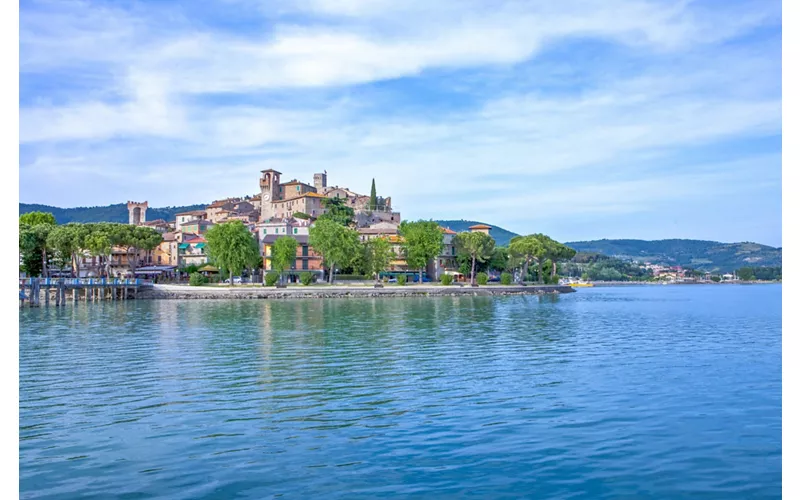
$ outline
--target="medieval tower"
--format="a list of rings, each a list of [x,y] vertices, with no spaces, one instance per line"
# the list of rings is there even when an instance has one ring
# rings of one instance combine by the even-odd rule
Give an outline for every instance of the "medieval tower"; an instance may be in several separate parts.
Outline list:
[[[313,177],[314,177],[314,186],[318,194],[323,194],[323,189],[327,187],[327,173],[326,171],[323,173],[315,173]]]
[[[261,215],[260,220],[264,221],[272,218],[275,214],[274,202],[280,199],[280,177],[281,173],[272,169],[263,170],[260,180],[261,198]]]
[[[148,202],[137,202],[127,201],[127,207],[129,214],[129,224],[134,225],[142,225],[146,220],[146,213],[148,206]]]

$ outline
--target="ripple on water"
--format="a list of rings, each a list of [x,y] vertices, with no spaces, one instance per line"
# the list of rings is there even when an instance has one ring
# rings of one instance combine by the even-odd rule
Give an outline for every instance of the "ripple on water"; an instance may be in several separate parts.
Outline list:
[[[560,297],[465,297],[391,300],[205,301],[128,302],[20,311],[20,489],[22,498],[120,497],[133,498],[335,498],[414,497],[545,498],[780,497],[781,484],[781,287],[654,287],[587,289]]]

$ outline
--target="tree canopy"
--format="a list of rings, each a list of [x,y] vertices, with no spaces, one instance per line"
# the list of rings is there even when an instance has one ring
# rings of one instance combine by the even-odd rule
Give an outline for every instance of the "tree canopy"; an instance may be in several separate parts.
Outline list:
[[[242,221],[233,221],[215,225],[209,229],[205,235],[208,245],[209,256],[211,260],[217,267],[230,273],[231,278],[235,275],[240,275],[243,269],[257,267],[260,256],[258,244],[253,236]],[[233,284],[233,278],[230,283]]]
[[[388,240],[384,238],[374,238],[363,242],[360,263],[360,269],[363,274],[378,277],[380,273],[388,267],[393,255],[393,251]]]
[[[347,206],[345,199],[333,197],[335,198],[326,198],[322,200],[322,205],[326,210],[326,212],[318,217],[318,220],[330,220],[340,225],[349,227],[354,224],[354,216],[355,216],[353,208]]]
[[[339,223],[331,218],[320,217],[309,229],[309,244],[322,255],[329,272],[329,282],[333,283],[336,266],[347,267],[352,263],[358,254],[359,244],[359,236],[357,231]]]
[[[414,222],[402,221],[399,227],[399,233],[403,239],[402,248],[409,268],[414,269],[419,269],[420,279],[421,284],[424,269],[429,261],[441,254],[443,246],[443,233],[439,225],[435,222],[431,220],[419,220]]]
[[[464,232],[457,234],[454,238],[454,243],[456,246],[457,253],[469,256],[472,262],[470,277],[471,284],[475,285],[475,279],[476,271],[475,266],[477,261],[486,262],[491,258],[495,247],[495,240],[488,235],[482,232]]]
[[[289,236],[284,236],[276,239],[271,248],[271,266],[273,270],[278,271],[283,279],[283,272],[288,268],[289,268],[296,258],[297,241],[293,238]]]

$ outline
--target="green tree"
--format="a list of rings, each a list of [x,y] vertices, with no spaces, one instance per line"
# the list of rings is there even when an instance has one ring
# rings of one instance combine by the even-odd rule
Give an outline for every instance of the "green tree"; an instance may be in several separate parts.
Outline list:
[[[26,271],[31,276],[38,274],[48,278],[48,265],[51,253],[47,245],[47,239],[50,232],[56,225],[55,217],[50,213],[40,212],[29,212],[19,216],[19,248]]]
[[[320,217],[309,229],[309,245],[322,255],[329,272],[329,282],[333,284],[336,266],[347,267],[352,263],[358,253],[359,245],[359,236],[357,232],[329,218]]]
[[[493,238],[486,234],[481,232],[463,232],[458,234],[454,238],[454,242],[456,246],[457,252],[469,256],[472,262],[470,276],[471,284],[475,286],[476,264],[477,261],[485,262],[491,258],[494,250],[495,242]]]
[[[373,177],[372,182],[371,191],[370,195],[369,208],[371,210],[377,210],[378,206],[378,202],[375,183],[375,179]]]
[[[424,270],[430,260],[437,257],[441,254],[443,246],[443,234],[438,224],[434,221],[419,220],[415,222],[403,221],[399,227],[399,234],[403,237],[402,249],[409,268],[414,269],[419,269],[419,282],[421,285]]]
[[[58,260],[63,263],[67,261],[71,262],[72,272],[73,277],[80,277],[80,261],[83,250],[87,248],[86,239],[90,232],[90,225],[75,223],[55,226],[48,236],[47,244],[54,252]]]
[[[128,263],[131,273],[134,274],[136,269],[136,257],[140,250],[152,251],[162,242],[162,235],[152,228],[144,226],[137,226],[125,225],[121,230],[120,238],[122,246],[126,246],[126,251]]]
[[[534,235],[528,235],[526,236],[517,236],[511,239],[509,246],[509,253],[513,260],[520,264],[522,268],[520,280],[522,281],[527,280],[529,265],[535,261],[541,264],[546,254],[546,249],[542,242]],[[541,272],[539,277],[541,278]]]
[[[563,261],[567,261],[575,257],[577,252],[573,249],[557,241],[548,238],[547,247],[547,255],[551,262],[551,270],[550,283],[555,285],[558,281],[557,272],[557,263]]]
[[[738,276],[740,280],[748,281],[752,281],[756,279],[756,276],[753,268],[749,267],[742,267],[736,271],[736,275]]]
[[[240,275],[243,269],[255,267],[260,257],[258,245],[254,237],[241,221],[233,221],[215,225],[209,229],[205,236],[208,243],[209,256],[215,264],[222,271],[227,271],[231,277],[235,275]],[[233,278],[229,283],[233,286]]]
[[[55,218],[52,213],[42,212],[28,212],[19,216],[19,224],[22,225],[34,226],[42,224],[54,226],[57,224]]]
[[[296,260],[297,245],[297,241],[293,238],[289,236],[285,236],[276,239],[272,246],[271,253],[271,266],[273,270],[278,271],[282,282],[284,281],[283,272]]]
[[[326,198],[322,200],[322,205],[326,210],[326,212],[318,217],[318,220],[330,220],[343,226],[349,227],[354,224],[354,210],[346,205],[345,199],[333,197],[335,198]]]
[[[488,262],[488,269],[492,269],[498,271],[508,271],[510,263],[510,257],[508,248],[504,247],[496,247],[493,252],[491,258]]]
[[[374,238],[366,241],[362,245],[362,254],[360,270],[365,275],[374,276],[377,282],[379,279],[380,272],[384,270],[389,266],[393,253],[391,245],[387,239],[383,238]]]
[[[100,258],[101,264],[105,258],[105,276],[107,277],[110,264],[110,257],[113,247],[109,234],[106,228],[100,227],[100,224],[96,224],[85,240],[86,249],[89,251],[92,256]],[[101,276],[104,274],[101,270]]]

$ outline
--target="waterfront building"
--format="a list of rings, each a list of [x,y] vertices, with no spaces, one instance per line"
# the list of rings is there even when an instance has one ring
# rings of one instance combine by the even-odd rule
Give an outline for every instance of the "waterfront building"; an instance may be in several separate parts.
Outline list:
[[[458,234],[450,228],[440,227],[443,233],[443,245],[441,254],[430,261],[426,270],[429,277],[434,280],[439,280],[446,273],[457,273],[456,252],[456,248],[454,244],[454,237]]]
[[[167,232],[162,235],[162,241],[156,248],[154,252],[154,264],[159,265],[165,265],[178,266],[178,242],[176,234],[173,232]]]
[[[191,265],[201,266],[208,263],[207,242],[203,237],[197,234],[189,233],[179,233],[177,248],[177,267],[182,268]]]
[[[273,270],[271,261],[272,251],[272,246],[278,238],[289,236],[297,241],[296,259],[287,271],[293,282],[301,272],[311,272],[318,275],[318,279],[322,279],[323,271],[322,263],[323,259],[309,244],[309,235],[310,221],[292,218],[274,218],[258,224],[256,228],[260,243],[260,247],[265,271]]]

